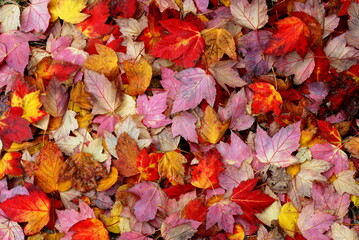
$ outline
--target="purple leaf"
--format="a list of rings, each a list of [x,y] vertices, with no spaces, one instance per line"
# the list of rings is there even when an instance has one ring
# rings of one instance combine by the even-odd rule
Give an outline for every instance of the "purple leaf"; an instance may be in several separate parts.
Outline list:
[[[181,135],[185,140],[193,142],[198,143],[198,137],[195,124],[198,120],[197,117],[192,114],[188,112],[181,112],[172,119],[172,128],[171,128],[173,136],[175,137],[179,135]]]
[[[17,78],[15,77],[20,77],[21,75],[16,71],[10,67],[5,63],[3,63],[0,67],[0,88],[6,86],[6,90],[5,91],[6,93],[10,91],[12,89],[14,80]]]
[[[307,97],[309,101],[309,105],[306,108],[310,111],[315,114],[317,114],[318,111],[320,106],[325,98],[328,94],[329,92],[329,88],[327,84],[323,82],[314,82],[309,84],[308,85],[308,90],[309,94]]]

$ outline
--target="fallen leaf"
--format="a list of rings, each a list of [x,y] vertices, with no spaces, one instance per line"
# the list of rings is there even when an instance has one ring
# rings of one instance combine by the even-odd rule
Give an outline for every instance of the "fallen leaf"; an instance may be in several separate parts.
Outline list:
[[[354,240],[359,238],[358,234],[357,233],[354,228],[349,229],[347,226],[340,224],[336,222],[331,227],[332,236],[333,240]]]
[[[135,141],[126,131],[119,136],[116,147],[116,153],[119,159],[111,161],[113,162],[113,166],[116,167],[119,172],[119,174],[125,177],[128,177],[133,176],[139,173],[139,172],[136,166],[137,158],[140,153],[140,151]]]
[[[139,95],[145,93],[150,84],[152,76],[152,68],[151,66],[145,58],[140,58],[140,60],[136,61],[131,61],[129,60],[124,62],[124,68],[126,75],[127,78],[129,82],[129,86],[125,89],[125,91],[128,95],[133,96]]]
[[[79,240],[84,239],[95,240],[97,239],[110,240],[108,232],[105,227],[101,221],[95,218],[90,218],[79,222],[72,226],[69,230],[71,232],[75,232],[72,236],[71,240]]]
[[[20,9],[18,5],[16,4],[7,4],[0,7],[0,20],[1,24],[0,29],[2,33],[11,32],[9,31],[17,30],[17,29],[20,25]]]
[[[183,164],[187,162],[187,160],[183,155],[179,153],[174,151],[170,151],[170,152],[165,153],[161,159],[159,160],[158,169],[160,176],[164,176],[168,178],[171,182],[174,182],[180,184],[184,184],[184,168]]]
[[[47,6],[50,1],[51,0],[31,0],[31,4],[24,9],[21,14],[21,29],[26,32],[30,31],[35,30],[35,32],[45,32],[49,25],[50,15]]]
[[[257,0],[253,1],[250,3],[246,0],[236,0],[232,2],[231,3],[230,8],[231,12],[234,17],[236,22],[237,22],[242,26],[251,29],[256,30],[263,27],[268,21],[267,9],[267,5],[265,1],[263,0]]]
[[[136,166],[141,175],[140,178],[145,181],[156,181],[160,178],[158,169],[159,161],[163,156],[165,154],[161,153],[152,153],[148,154],[146,149],[143,149],[137,157]]]
[[[87,0],[71,1],[73,0],[50,0],[48,7],[51,15],[51,22],[53,22],[57,19],[59,18],[69,23],[74,24],[79,23],[85,20],[89,15],[80,12],[86,7]]]
[[[282,206],[278,219],[280,227],[285,231],[285,233],[292,237],[298,232],[299,232],[297,225],[299,214],[298,210],[295,208],[291,202],[287,202]]]
[[[23,172],[23,170],[21,167],[20,158],[21,160],[22,155],[18,152],[8,152],[4,154],[0,162],[0,179],[4,177],[6,175],[10,177],[18,177],[22,176]]]
[[[266,83],[261,82],[259,83],[254,83],[248,86],[254,93],[254,95],[252,103],[252,113],[257,114],[262,113],[260,112],[266,113],[272,110],[275,115],[279,115],[281,111],[280,107],[283,102],[282,98],[279,92],[278,93],[272,84]]]

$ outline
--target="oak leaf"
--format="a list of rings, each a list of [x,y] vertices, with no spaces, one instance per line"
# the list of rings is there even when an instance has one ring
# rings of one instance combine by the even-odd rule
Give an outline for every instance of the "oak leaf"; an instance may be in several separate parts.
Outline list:
[[[214,64],[220,61],[224,54],[228,56],[233,59],[236,59],[236,49],[234,40],[232,35],[225,29],[217,29],[206,29],[201,32],[201,34],[204,40],[206,45],[205,54],[203,57],[204,62],[205,62],[209,65]]]
[[[129,82],[129,85],[125,90],[126,93],[131,96],[134,96],[145,93],[145,92],[150,84],[152,77],[152,67],[145,58],[140,58],[140,60],[136,61],[132,61],[128,60],[124,62],[124,70],[126,74],[126,76]]]
[[[86,7],[87,0],[71,1],[73,0],[50,0],[48,7],[51,15],[51,22],[53,22],[57,19],[59,18],[69,23],[74,24],[79,23],[85,20],[89,15],[80,12]]]
[[[41,191],[37,189],[34,185],[26,184],[26,188],[29,190],[29,195],[18,195],[5,201],[0,203],[0,207],[12,221],[21,222],[28,222],[24,229],[25,235],[32,235],[39,232],[50,220],[50,212],[51,202],[47,195]]]
[[[204,49],[205,44],[203,39],[199,30],[195,25],[190,22],[185,21],[177,19],[168,19],[160,21],[160,23],[165,29],[171,33],[171,34],[165,36],[158,42],[154,46],[151,52],[151,55],[164,59],[170,59],[178,65],[187,68],[194,67]]]
[[[164,154],[162,158],[161,158],[159,162],[158,169],[160,176],[164,176],[168,178],[171,182],[179,183],[180,184],[184,184],[184,168],[183,164],[187,162],[187,159],[181,154],[177,152],[173,151]]]
[[[72,187],[82,192],[86,192],[96,188],[98,183],[96,181],[98,177],[107,177],[108,174],[105,168],[98,162],[93,160],[92,155],[87,153],[80,152],[73,155],[68,159],[64,163],[60,171],[60,176],[59,181],[71,180]]]

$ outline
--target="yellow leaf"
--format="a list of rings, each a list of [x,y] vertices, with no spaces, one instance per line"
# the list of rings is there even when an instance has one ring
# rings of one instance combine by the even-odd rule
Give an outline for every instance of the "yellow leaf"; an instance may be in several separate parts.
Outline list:
[[[279,224],[281,227],[289,236],[293,238],[295,234],[295,233],[299,231],[297,225],[299,214],[299,213],[295,207],[293,206],[291,202],[288,202],[282,206],[278,219],[279,220]]]
[[[214,64],[220,61],[224,54],[227,54],[231,59],[237,59],[235,42],[232,35],[228,31],[224,29],[213,29],[207,29],[202,31],[201,33],[206,45],[205,54],[203,57],[205,61],[208,65]]]
[[[357,196],[351,195],[350,198],[356,208],[359,208],[359,197]]]
[[[59,182],[58,185],[58,191],[61,192],[65,192],[69,190],[72,186],[71,180],[67,180],[65,181]]]
[[[110,215],[106,215],[102,214],[100,217],[102,221],[106,227],[107,230],[113,233],[115,233],[117,234],[121,232],[120,226],[119,222],[120,223],[123,218],[118,215],[120,215],[122,211],[124,206],[122,205],[121,201],[116,201],[113,206],[112,211],[111,209]]]
[[[65,233],[48,233],[46,234],[44,239],[47,240],[58,240],[62,239],[65,235]]]
[[[75,105],[76,105],[81,108],[87,110],[91,110],[93,106],[92,105],[89,100],[91,96],[88,92],[85,91],[85,85],[83,81],[80,81],[72,88],[70,96],[70,100],[74,106]],[[74,111],[76,110],[72,109],[70,110],[74,110]],[[75,106],[72,107],[75,108]]]
[[[183,163],[187,163],[187,159],[181,154],[177,152],[172,151],[164,154],[164,156],[160,159],[158,169],[160,175],[163,176],[167,177],[171,182],[174,182],[180,184],[184,184],[184,168]]]
[[[35,177],[35,181],[38,186],[46,193],[51,193],[51,192],[59,190],[59,186],[58,183],[60,170],[64,163],[63,159],[63,155],[61,151],[56,144],[50,142],[41,150],[39,155],[37,156],[36,161],[38,168],[34,173]]]
[[[104,191],[108,189],[114,184],[115,184],[118,178],[118,170],[116,168],[112,167],[111,166],[111,170],[109,176],[98,181],[98,185],[96,190],[99,191]]]
[[[76,24],[81,22],[85,20],[89,15],[80,12],[86,7],[87,0],[51,0],[48,5],[49,11],[51,15],[51,22],[53,22],[59,18],[67,22],[72,24]]]
[[[22,99],[15,91],[11,99],[11,106],[14,107],[20,107],[23,109],[23,113],[22,117],[32,123],[36,122],[43,118],[47,113],[39,109],[42,105],[39,98],[40,90],[26,94]]]
[[[146,59],[142,58],[140,60],[136,62],[126,61],[124,63],[124,69],[126,73],[126,76],[129,82],[129,86],[126,88],[125,92],[129,95],[134,96],[139,95],[144,93],[150,84],[152,76],[152,68],[150,64],[148,63]]]
[[[85,68],[104,74],[107,78],[111,79],[116,76],[117,76],[119,70],[118,63],[118,58],[116,52],[112,49],[101,44],[96,44],[96,49],[98,53],[99,54],[94,54],[89,56],[86,60],[84,64]]]
[[[219,118],[216,112],[212,107],[208,105],[205,110],[203,118],[201,120],[201,126],[199,130],[199,134],[204,141],[214,144],[218,142],[222,137],[229,126],[229,122],[222,123],[219,119]]]

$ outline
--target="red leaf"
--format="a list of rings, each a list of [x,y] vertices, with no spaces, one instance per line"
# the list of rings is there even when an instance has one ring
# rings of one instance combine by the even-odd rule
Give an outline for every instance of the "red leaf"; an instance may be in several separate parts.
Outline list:
[[[162,153],[154,153],[148,154],[146,149],[144,148],[137,157],[137,159],[136,166],[139,171],[141,176],[140,176],[142,180],[149,181],[157,181],[160,177],[158,173],[158,163],[164,154]]]
[[[231,200],[238,204],[242,209],[245,215],[241,215],[244,219],[251,223],[254,223],[256,218],[254,214],[256,213],[260,213],[266,208],[272,204],[276,200],[269,196],[270,195],[265,194],[260,190],[253,190],[257,184],[260,178],[254,178],[240,183],[238,187],[233,189],[233,192],[231,196]]]
[[[160,22],[163,27],[171,33],[171,34],[164,36],[154,47],[151,53],[154,57],[158,57],[164,59],[169,59],[174,62],[178,65],[187,68],[194,67],[198,60],[200,56],[204,50],[205,43],[198,28],[190,22],[183,21],[178,19],[168,19],[160,21]]]
[[[90,240],[96,240],[98,239],[107,240],[109,239],[108,232],[103,224],[100,220],[94,218],[90,218],[85,220],[84,220],[77,223],[71,227],[69,231],[75,231],[77,232],[73,235],[72,236],[71,240],[81,240],[85,239]]]

